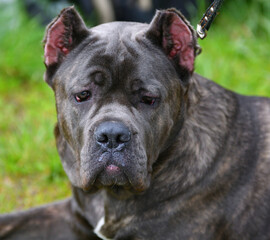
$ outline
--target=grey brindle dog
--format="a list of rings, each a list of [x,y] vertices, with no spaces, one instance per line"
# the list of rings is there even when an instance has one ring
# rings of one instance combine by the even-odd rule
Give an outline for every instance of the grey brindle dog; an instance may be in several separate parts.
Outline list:
[[[28,210],[0,216],[0,239],[33,239],[72,240],[76,239],[165,240],[191,239],[196,240],[270,240],[270,102],[268,98],[242,96],[227,90],[208,80],[194,73],[194,60],[200,49],[197,43],[197,37],[193,28],[179,12],[173,9],[158,11],[150,24],[119,22],[108,23],[89,29],[72,6],[63,10],[57,18],[48,26],[44,40],[45,60],[46,69],[45,80],[55,92],[58,120],[55,130],[58,151],[64,168],[72,185],[73,193],[72,197],[64,201]]]

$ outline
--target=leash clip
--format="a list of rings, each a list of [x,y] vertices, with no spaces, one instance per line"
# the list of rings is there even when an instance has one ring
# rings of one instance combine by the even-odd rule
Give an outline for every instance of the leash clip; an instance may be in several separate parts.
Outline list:
[[[197,34],[199,38],[204,39],[207,35],[208,30],[209,30],[211,25],[217,14],[224,0],[214,0],[213,2],[208,8],[197,26]]]

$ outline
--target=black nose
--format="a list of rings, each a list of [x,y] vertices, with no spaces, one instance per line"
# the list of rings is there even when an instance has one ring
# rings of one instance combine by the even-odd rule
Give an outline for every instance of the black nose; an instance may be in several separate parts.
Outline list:
[[[108,122],[104,122],[99,125],[95,131],[95,133],[96,141],[100,144],[101,144],[107,148],[116,148],[120,145],[129,142],[131,137],[131,134],[128,128],[123,124],[119,122],[115,122],[109,121]]]

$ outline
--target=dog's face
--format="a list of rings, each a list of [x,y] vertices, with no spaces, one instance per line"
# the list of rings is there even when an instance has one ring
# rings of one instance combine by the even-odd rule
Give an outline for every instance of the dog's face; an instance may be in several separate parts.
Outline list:
[[[182,16],[174,10],[170,10],[158,12],[150,25],[146,24],[117,22],[100,25],[88,30],[74,8],[67,8],[48,26],[44,42],[46,71],[45,79],[55,92],[58,120],[56,134],[59,153],[65,170],[72,184],[87,191],[94,187],[107,187],[111,189],[126,189],[131,191],[140,192],[146,190],[150,183],[152,167],[159,155],[173,140],[174,132],[179,130],[184,118],[188,80],[192,74],[195,56],[197,51],[196,38],[193,30]]]

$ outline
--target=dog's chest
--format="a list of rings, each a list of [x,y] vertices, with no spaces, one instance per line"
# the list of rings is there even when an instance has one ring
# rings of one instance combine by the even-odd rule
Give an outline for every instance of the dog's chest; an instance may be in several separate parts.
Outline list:
[[[94,232],[97,236],[103,240],[109,240],[111,239],[106,237],[106,235],[105,237],[101,231],[102,227],[103,227],[105,222],[105,218],[103,217],[102,217],[97,224],[94,230]]]
[[[124,217],[121,219],[113,219],[107,218],[109,219],[105,221],[105,216],[101,217],[96,226],[94,230],[94,233],[100,238],[104,240],[110,240],[114,239],[118,236],[123,234],[128,228],[130,231],[130,225],[132,220],[134,220],[133,217]]]

